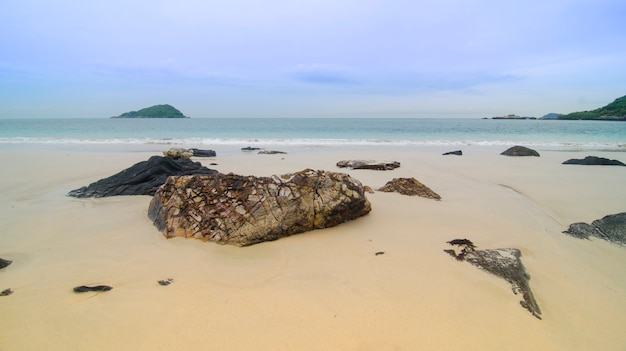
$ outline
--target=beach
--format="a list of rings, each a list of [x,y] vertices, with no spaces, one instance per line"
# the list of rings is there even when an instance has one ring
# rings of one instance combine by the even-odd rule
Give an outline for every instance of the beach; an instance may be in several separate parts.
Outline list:
[[[367,194],[373,209],[367,216],[340,225],[242,248],[183,238],[165,239],[147,217],[150,196],[126,196],[80,199],[65,196],[69,191],[114,174],[167,149],[168,145],[92,146],[86,148],[0,145],[0,161],[3,165],[0,186],[0,257],[14,262],[0,271],[0,290],[11,288],[15,293],[0,298],[0,350],[187,350],[196,349],[241,350],[625,350],[626,338],[622,328],[626,323],[626,248],[599,239],[581,240],[562,233],[572,222],[590,222],[608,215],[626,211],[626,167],[562,165],[562,161],[591,155],[626,161],[624,152],[538,149],[542,157],[509,157],[499,155],[506,146],[463,146],[463,156],[442,156],[451,146],[410,146],[287,147],[287,154],[263,155],[238,151],[243,145],[222,146],[215,158],[192,158],[223,173],[263,176],[299,171],[308,168],[348,173],[374,190],[396,177],[414,177],[443,197],[441,201],[381,192]],[[466,262],[459,262],[442,251],[451,248],[447,240],[467,237],[480,249],[517,248],[530,278],[530,285],[542,313],[540,321],[519,305],[522,296],[514,294],[509,283]],[[389,171],[338,169],[336,162],[347,159],[399,161],[402,167]],[[112,291],[77,294],[71,290],[77,285],[112,285]],[[173,278],[171,285],[161,286],[156,281]]]

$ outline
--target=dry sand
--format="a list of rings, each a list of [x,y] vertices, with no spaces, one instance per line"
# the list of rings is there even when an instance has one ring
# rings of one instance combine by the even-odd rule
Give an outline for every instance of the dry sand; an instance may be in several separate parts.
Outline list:
[[[579,240],[561,233],[570,223],[597,219],[609,214],[626,211],[626,167],[561,165],[564,160],[592,154],[626,161],[624,153],[554,151],[540,150],[541,158],[500,157],[501,147],[464,147],[464,156],[440,156],[446,150],[435,147],[353,147],[349,149],[290,148],[288,155],[260,155],[240,152],[232,148],[212,159],[196,159],[224,173],[268,175],[308,169],[338,170],[334,164],[341,159],[397,160],[403,165],[394,171],[343,170],[376,190],[394,177],[414,177],[441,195],[442,201],[377,192],[368,195],[373,209],[369,215],[342,225],[243,248],[179,238],[165,239],[147,218],[148,196],[77,199],[64,196],[69,191],[113,174],[158,152],[161,148],[125,150],[104,147],[87,150],[22,148],[2,146],[0,150],[0,257],[15,261],[0,272],[0,290],[11,288],[15,293],[0,298],[0,350],[525,350],[626,350],[626,248],[599,240]],[[521,307],[507,282],[444,254],[448,239],[469,238],[481,249],[514,247],[520,249],[543,319],[537,319]],[[110,292],[76,294],[71,290],[75,285],[113,285]],[[156,281],[173,277],[173,284],[161,287]]]

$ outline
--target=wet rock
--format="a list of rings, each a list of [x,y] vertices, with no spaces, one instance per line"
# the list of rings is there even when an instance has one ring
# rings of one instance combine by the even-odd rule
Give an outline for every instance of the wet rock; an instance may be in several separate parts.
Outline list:
[[[455,150],[457,151],[452,151],[441,154],[443,155],[456,155],[460,156],[463,155],[462,150]]]
[[[541,311],[529,286],[530,275],[525,270],[520,258],[521,254],[520,249],[510,248],[476,250],[474,244],[470,241],[466,239],[457,239],[447,242],[462,249],[458,254],[453,250],[443,250],[460,261],[466,261],[492,274],[504,279],[512,285],[513,294],[522,294],[521,306],[528,310],[535,317],[541,319]]]
[[[95,197],[103,197],[121,195],[154,195],[157,189],[166,181],[169,176],[173,176],[199,174],[212,174],[218,172],[202,166],[199,162],[194,162],[189,159],[185,158],[174,159],[170,157],[153,156],[149,160],[140,162],[110,177],[102,179],[93,183],[88,186],[73,190],[68,193],[69,196],[80,198]]]
[[[396,161],[391,161],[389,162],[385,161],[381,162],[365,160],[344,160],[337,162],[337,166],[341,168],[359,169],[382,170],[392,170],[400,167],[400,163]]]
[[[99,285],[95,286],[78,286],[74,288],[73,289],[74,292],[78,293],[89,292],[94,292],[92,291],[99,292],[108,291],[113,289],[113,287],[106,285]]]
[[[364,194],[364,189],[360,182],[346,174],[306,169],[296,173],[267,177],[244,176],[232,174],[222,174],[170,177],[167,181],[156,193],[150,204],[148,215],[165,237],[180,237],[195,238],[218,243],[246,246],[316,229],[331,227],[364,215],[370,212],[371,206]]]
[[[532,149],[522,146],[514,146],[510,148],[501,153],[500,155],[511,156],[534,156],[539,157],[540,155],[538,152]]]
[[[566,164],[589,165],[601,165],[622,166],[626,166],[625,164],[617,160],[612,160],[605,158],[593,156],[588,156],[583,159],[571,159],[564,162],[561,164]]]
[[[11,260],[7,260],[0,258],[0,269],[4,268],[10,265],[12,262]]]
[[[581,222],[571,224],[563,233],[582,239],[588,239],[591,237],[597,237],[617,244],[626,245],[626,212],[616,214],[608,215],[589,224]]]
[[[394,178],[394,179],[386,183],[383,187],[377,190],[384,192],[397,192],[404,195],[413,196],[418,196],[436,200],[441,200],[440,196],[425,185],[420,182],[414,178]]]

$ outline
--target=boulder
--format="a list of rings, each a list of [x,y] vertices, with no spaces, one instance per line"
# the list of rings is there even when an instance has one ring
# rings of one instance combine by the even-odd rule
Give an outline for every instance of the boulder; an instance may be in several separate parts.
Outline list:
[[[530,276],[525,270],[520,258],[521,254],[520,250],[513,248],[507,248],[476,250],[474,244],[470,241],[466,239],[456,239],[447,243],[462,249],[458,254],[453,250],[443,250],[460,261],[466,261],[479,268],[506,280],[512,286],[513,294],[522,294],[521,306],[528,310],[536,318],[541,319],[541,311],[530,288],[529,282]]]
[[[461,156],[463,154],[462,151],[463,150],[455,150],[457,151],[452,151],[441,154],[444,155],[456,155]]]
[[[511,156],[534,156],[539,157],[540,155],[538,152],[532,149],[522,146],[514,146],[510,148],[501,153],[500,155]]]
[[[207,174],[217,173],[217,171],[209,169],[203,166],[198,162],[194,162],[186,158],[174,159],[170,157],[153,156],[149,160],[140,162],[112,176],[97,181],[87,186],[73,190],[68,193],[69,196],[80,198],[95,197],[103,197],[119,195],[154,195],[156,189],[162,185],[166,181],[169,176],[178,175]]]
[[[626,166],[625,164],[617,160],[612,160],[605,158],[593,156],[588,156],[583,159],[571,159],[564,162],[561,164],[566,164],[589,165],[609,165],[622,166]]]
[[[312,230],[335,226],[349,220],[353,220],[370,212],[371,206],[364,194],[364,188],[358,180],[352,178],[347,174],[306,169],[295,173],[269,177],[244,176],[232,174],[220,174],[171,177],[156,193],[150,204],[148,215],[166,238],[177,237],[195,238],[218,243],[246,246]]]
[[[588,239],[591,237],[597,237],[617,244],[626,245],[626,212],[616,214],[608,215],[589,224],[581,222],[571,224],[563,233],[582,239]]]
[[[400,167],[400,163],[396,161],[392,161],[388,162],[385,161],[381,162],[366,160],[344,160],[337,162],[337,166],[341,168],[361,169],[382,170],[392,170]]]
[[[171,148],[163,152],[163,156],[170,157],[176,159],[185,158],[185,159],[189,158],[193,156],[193,152],[183,148]]]
[[[384,192],[397,192],[404,195],[413,196],[418,196],[437,200],[441,200],[440,196],[425,185],[420,182],[414,178],[394,178],[394,179],[386,183],[383,187],[377,190]]]

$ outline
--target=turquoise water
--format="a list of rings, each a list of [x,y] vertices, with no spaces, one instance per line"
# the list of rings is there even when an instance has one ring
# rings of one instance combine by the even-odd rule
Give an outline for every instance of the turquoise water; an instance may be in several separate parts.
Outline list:
[[[236,145],[240,144],[313,145],[499,145],[523,144],[532,147],[556,147],[626,151],[626,122],[589,121],[516,120],[456,119],[369,119],[347,118],[331,119],[327,118],[315,119],[278,118],[250,119],[209,119],[191,118],[182,119],[0,119],[0,144],[155,144]]]

